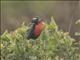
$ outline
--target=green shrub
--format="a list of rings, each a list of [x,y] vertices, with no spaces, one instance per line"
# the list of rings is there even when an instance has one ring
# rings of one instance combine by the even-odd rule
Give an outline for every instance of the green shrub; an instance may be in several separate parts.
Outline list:
[[[76,21],[75,24],[79,25],[80,28],[80,19]],[[80,36],[80,30],[79,32],[75,32],[76,37],[77,36]]]
[[[51,18],[51,23],[49,24],[46,23],[46,27],[45,28],[42,32],[39,38],[35,40],[28,40],[26,39],[26,35],[28,27],[23,24],[22,24],[20,28],[17,29],[13,32],[8,33],[8,31],[4,32],[1,36],[1,50],[0,48],[1,54],[1,60],[80,60],[80,42],[74,43],[75,40],[74,39],[70,37],[68,32],[63,32],[62,30],[58,30],[58,27],[55,22],[52,16]]]

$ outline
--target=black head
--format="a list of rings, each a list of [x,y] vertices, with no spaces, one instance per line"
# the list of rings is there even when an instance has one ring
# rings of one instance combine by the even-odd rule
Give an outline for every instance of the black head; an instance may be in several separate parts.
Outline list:
[[[32,19],[32,23],[36,23],[41,20],[40,17],[35,17]]]

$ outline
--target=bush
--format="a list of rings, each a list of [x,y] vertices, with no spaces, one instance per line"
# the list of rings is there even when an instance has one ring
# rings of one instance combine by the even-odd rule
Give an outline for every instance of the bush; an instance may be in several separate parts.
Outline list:
[[[46,23],[46,26],[42,32],[39,38],[35,40],[27,40],[26,38],[27,34],[26,30],[27,32],[28,27],[23,24],[22,24],[20,28],[17,29],[13,32],[8,33],[8,31],[6,31],[2,34],[4,35],[1,35],[1,50],[0,48],[1,54],[1,60],[80,60],[80,42],[74,43],[75,40],[74,39],[70,37],[68,32],[63,32],[62,30],[58,30],[58,27],[55,22],[52,16],[51,19],[51,23],[49,24]]]
[[[80,19],[76,21],[75,24],[79,25],[80,27]],[[80,32],[75,32],[76,37],[77,36],[80,36]]]

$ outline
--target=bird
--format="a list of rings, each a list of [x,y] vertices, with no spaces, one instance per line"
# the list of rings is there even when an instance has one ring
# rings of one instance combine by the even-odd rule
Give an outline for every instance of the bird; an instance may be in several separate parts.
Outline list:
[[[40,35],[45,26],[45,22],[44,24],[43,19],[41,19],[41,18],[37,16],[37,17],[32,18],[32,20],[29,27],[30,27],[27,31],[27,39],[30,40],[28,39],[33,39],[33,40],[37,39]]]

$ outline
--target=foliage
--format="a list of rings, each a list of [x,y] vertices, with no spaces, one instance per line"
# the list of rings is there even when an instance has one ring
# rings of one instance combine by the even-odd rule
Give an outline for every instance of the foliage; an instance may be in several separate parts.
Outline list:
[[[80,19],[76,21],[76,24],[80,24]]]
[[[80,19],[76,21],[75,24],[76,24],[80,25]],[[80,36],[80,31],[78,32],[75,33],[76,36]]]
[[[58,27],[55,22],[52,16],[51,18],[51,23],[49,24],[46,23],[46,26],[42,32],[39,38],[35,40],[27,40],[26,38],[27,34],[26,36],[27,32],[26,32],[28,28],[28,27],[23,24],[22,25],[21,27],[17,29],[13,32],[8,33],[8,31],[4,32],[3,36],[2,34],[1,37],[1,50],[0,48],[1,54],[1,60],[80,60],[80,42],[74,43],[75,40],[69,36],[68,32],[63,32],[62,30],[58,30]]]

